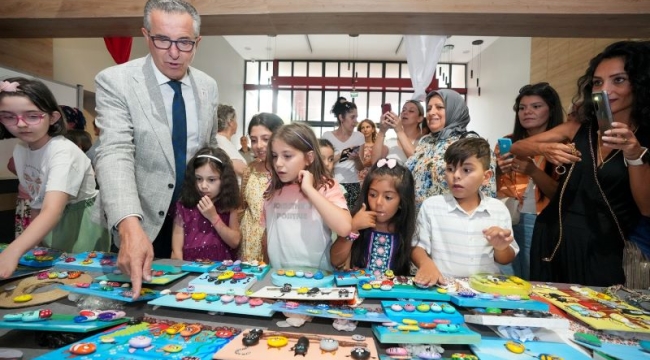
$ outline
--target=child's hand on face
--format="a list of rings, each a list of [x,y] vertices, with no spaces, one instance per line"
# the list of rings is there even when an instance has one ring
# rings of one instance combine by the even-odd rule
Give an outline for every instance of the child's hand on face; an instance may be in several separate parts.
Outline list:
[[[301,170],[298,175],[298,181],[303,192],[314,188],[314,177],[312,173],[307,170]]]
[[[483,233],[488,242],[493,246],[495,250],[501,251],[507,249],[514,240],[514,238],[511,231],[495,226],[483,230]]]
[[[197,206],[202,215],[209,221],[212,223],[216,222],[218,216],[217,211],[212,201],[208,195],[201,198]]]
[[[352,220],[352,230],[360,230],[368,228],[374,228],[376,225],[376,211],[367,211],[365,203],[363,203],[361,208],[354,216]]]
[[[432,286],[437,284],[446,285],[445,279],[444,278],[433,261],[428,261],[421,265],[416,274],[413,280],[415,283],[427,287]]]

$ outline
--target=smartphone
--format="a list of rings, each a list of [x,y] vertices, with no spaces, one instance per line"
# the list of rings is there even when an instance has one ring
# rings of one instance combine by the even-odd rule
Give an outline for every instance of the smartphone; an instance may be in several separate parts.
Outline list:
[[[382,104],[382,111],[381,113],[382,115],[388,112],[390,112],[392,111],[392,107],[391,103],[384,103],[386,104]]]
[[[498,139],[498,143],[499,151],[501,156],[506,155],[504,154],[509,153],[512,145],[512,140],[509,138],[500,138]]]
[[[606,91],[596,92],[592,94],[592,98],[594,103],[595,111],[598,122],[600,134],[603,135],[604,131],[611,129],[613,120],[613,116],[610,107],[608,95]]]

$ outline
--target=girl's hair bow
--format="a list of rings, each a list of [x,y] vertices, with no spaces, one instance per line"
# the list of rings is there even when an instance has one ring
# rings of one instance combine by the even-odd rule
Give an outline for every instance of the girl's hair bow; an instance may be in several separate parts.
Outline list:
[[[388,168],[392,169],[396,166],[397,162],[397,160],[393,158],[389,159],[385,158],[381,159],[377,162],[377,168],[382,167],[386,165],[388,166]]]
[[[20,84],[17,82],[11,82],[3,81],[1,82],[0,83],[0,92],[4,92],[2,91],[9,92],[15,92],[17,91]]]

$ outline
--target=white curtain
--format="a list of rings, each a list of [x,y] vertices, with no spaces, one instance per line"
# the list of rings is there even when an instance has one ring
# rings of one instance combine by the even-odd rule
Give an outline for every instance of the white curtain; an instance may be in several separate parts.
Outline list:
[[[404,35],[406,49],[407,61],[414,91],[412,99],[423,101],[426,96],[426,88],[431,82],[435,73],[438,61],[442,52],[445,41],[447,37],[443,36],[419,35]]]

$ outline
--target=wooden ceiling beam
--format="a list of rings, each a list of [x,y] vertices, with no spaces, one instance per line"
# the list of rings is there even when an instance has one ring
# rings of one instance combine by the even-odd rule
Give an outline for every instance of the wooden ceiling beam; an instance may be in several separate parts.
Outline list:
[[[399,0],[243,0],[194,0],[193,3],[202,16],[202,35],[323,34],[410,34],[569,37],[650,38],[650,1],[628,0],[547,0],[543,2],[536,0]],[[1,0],[0,5],[0,37],[16,38],[65,37],[140,36],[144,0],[112,0],[108,1],[86,0]]]

